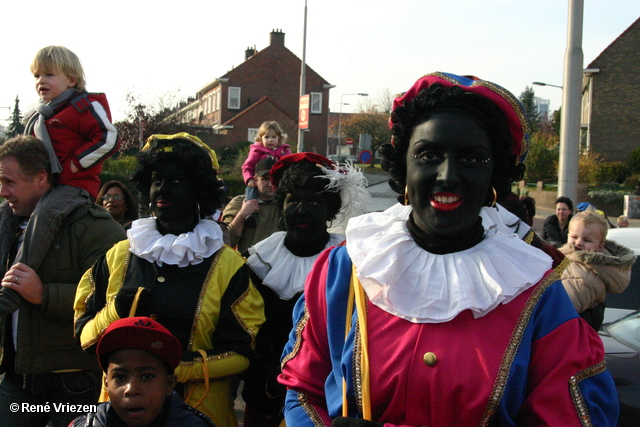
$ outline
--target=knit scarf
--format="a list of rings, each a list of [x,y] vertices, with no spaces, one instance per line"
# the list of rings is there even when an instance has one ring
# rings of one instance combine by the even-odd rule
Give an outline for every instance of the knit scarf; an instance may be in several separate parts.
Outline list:
[[[46,120],[54,116],[56,109],[69,101],[77,92],[74,88],[69,88],[54,99],[47,103],[41,100],[36,108],[36,111],[29,117],[24,134],[27,135],[35,134],[36,137],[41,140],[47,151],[51,166],[51,173],[62,173],[62,168],[53,148],[49,134],[46,127]]]

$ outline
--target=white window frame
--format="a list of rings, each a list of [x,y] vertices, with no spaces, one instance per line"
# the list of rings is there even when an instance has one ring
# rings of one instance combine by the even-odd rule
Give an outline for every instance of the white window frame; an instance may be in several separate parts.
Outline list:
[[[241,88],[239,87],[229,87],[228,90],[228,109],[237,110],[241,109]],[[237,92],[237,96],[233,96],[232,94]],[[237,100],[237,104],[232,101]]]
[[[322,95],[324,95],[320,92],[311,92],[310,95],[310,113],[313,114],[322,114]]]
[[[259,130],[259,128],[248,128],[247,133],[247,141],[254,142]]]

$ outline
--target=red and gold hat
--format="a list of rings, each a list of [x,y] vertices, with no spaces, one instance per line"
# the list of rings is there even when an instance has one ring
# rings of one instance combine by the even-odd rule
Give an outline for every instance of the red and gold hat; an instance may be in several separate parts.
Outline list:
[[[98,343],[96,351],[101,368],[106,372],[108,367],[107,355],[114,351],[126,349],[138,349],[150,352],[166,362],[171,369],[175,369],[179,365],[182,355],[182,348],[180,343],[171,332],[158,322],[148,317],[129,317],[111,323]]]
[[[529,139],[530,131],[525,112],[519,100],[507,90],[497,84],[480,79],[474,76],[459,76],[454,74],[439,72],[423,75],[408,91],[399,95],[394,99],[392,111],[412,100],[423,90],[435,83],[439,83],[446,87],[458,86],[467,92],[475,93],[492,101],[504,114],[509,125],[509,129],[513,138],[512,145],[512,152],[516,157],[516,164],[523,163],[529,148]],[[390,119],[389,126],[393,125]]]

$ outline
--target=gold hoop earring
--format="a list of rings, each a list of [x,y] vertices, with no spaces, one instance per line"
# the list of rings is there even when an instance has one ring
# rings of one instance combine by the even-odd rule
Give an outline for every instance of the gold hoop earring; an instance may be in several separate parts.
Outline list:
[[[404,205],[407,206],[410,204],[408,197],[408,191],[407,186],[405,186],[404,197]]]
[[[497,202],[497,192],[493,186],[492,185],[493,196],[493,200],[490,206],[491,207],[495,207],[495,206]]]

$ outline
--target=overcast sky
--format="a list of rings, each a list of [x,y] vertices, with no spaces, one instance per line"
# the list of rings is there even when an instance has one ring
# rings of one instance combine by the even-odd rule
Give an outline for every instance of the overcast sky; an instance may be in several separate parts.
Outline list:
[[[243,62],[245,49],[250,46],[260,50],[268,46],[270,31],[280,28],[285,34],[285,45],[301,59],[303,48],[304,0],[208,0],[185,0],[169,2],[140,0],[80,1],[5,1],[1,9],[3,42],[1,63],[0,107],[13,107],[17,93],[23,114],[38,102],[29,66],[37,50],[48,45],[64,45],[78,54],[85,68],[88,91],[107,93],[115,121],[124,118],[126,110],[125,95],[130,91],[149,104],[171,92],[179,92],[179,98],[193,96],[198,89]],[[394,0],[308,0],[306,56],[307,64],[335,87],[330,93],[330,109],[338,112],[341,99],[351,105],[343,107],[343,113],[357,109],[359,98],[345,94],[365,92],[375,99],[386,91],[396,93],[406,90],[424,73],[439,71],[475,75],[502,85],[517,96],[535,80],[562,86],[567,32],[568,1],[564,0]],[[640,0],[584,0],[583,49],[585,67],[640,16]],[[562,99],[560,88],[534,86],[536,95],[551,100],[551,109],[558,109]],[[0,119],[8,118],[10,109],[0,108]]]

